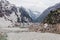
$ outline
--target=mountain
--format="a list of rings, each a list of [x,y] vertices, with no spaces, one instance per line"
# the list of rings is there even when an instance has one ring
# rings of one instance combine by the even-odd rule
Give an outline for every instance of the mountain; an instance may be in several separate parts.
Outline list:
[[[40,12],[38,11],[33,11],[33,12],[35,15],[36,16],[35,19],[39,17],[40,16]]]
[[[57,9],[53,11],[51,10],[47,17],[44,19],[43,23],[54,24],[60,23],[60,8]]]
[[[40,13],[41,12],[29,10],[29,13],[32,19],[35,20],[36,20],[37,17],[39,17]]]
[[[22,7],[17,7],[14,4],[11,4],[7,0],[0,0],[0,21],[2,21],[2,22],[0,22],[0,25],[1,25],[1,23],[4,25],[5,24],[7,23],[6,27],[8,25],[12,26],[11,25],[15,25],[16,23],[23,23],[24,21],[25,23],[32,22],[33,21],[32,18],[30,16],[27,11],[25,10],[25,8]],[[2,20],[3,20],[3,21]],[[4,23],[3,23],[4,22]]]
[[[36,16],[33,12],[32,10],[31,12],[30,8],[28,12],[30,16],[33,20],[34,20]]]
[[[28,17],[30,16],[31,19],[34,21],[40,15],[38,13],[41,13],[37,11],[33,11],[29,9],[27,9],[23,7],[20,7],[20,10],[19,10],[23,15]],[[28,15],[25,14],[28,14]],[[35,13],[37,13],[35,14]],[[28,16],[28,15],[30,15]]]
[[[22,16],[21,20],[25,20],[24,17],[28,18],[28,20],[32,22],[33,21],[29,14],[24,7],[20,7],[19,10],[20,14],[21,12],[21,18]]]
[[[46,16],[50,13],[51,10],[57,10],[55,9],[60,8],[60,3],[56,4],[55,5],[48,8],[34,21],[38,22],[42,22]]]

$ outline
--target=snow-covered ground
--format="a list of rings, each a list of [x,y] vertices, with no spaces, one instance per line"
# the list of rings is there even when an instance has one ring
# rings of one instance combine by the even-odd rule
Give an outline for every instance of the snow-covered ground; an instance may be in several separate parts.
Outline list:
[[[7,22],[4,18],[4,17],[1,18],[0,16],[0,28],[5,28],[11,25],[12,23],[11,22],[7,20]]]
[[[6,33],[7,33],[7,40],[60,40],[60,34],[49,33],[45,33],[35,32],[28,32],[28,28],[18,28],[14,27],[16,28],[0,28],[0,31],[2,31]]]
[[[19,33],[6,33],[8,34],[8,38],[6,39],[11,40],[60,40],[60,35],[58,34],[46,33],[33,32],[21,32]]]
[[[28,32],[28,28],[0,28],[0,32],[5,32],[7,33],[10,32],[8,33],[13,32]]]

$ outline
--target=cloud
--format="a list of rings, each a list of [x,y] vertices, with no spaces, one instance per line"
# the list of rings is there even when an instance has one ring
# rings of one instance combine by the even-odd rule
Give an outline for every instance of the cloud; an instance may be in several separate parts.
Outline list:
[[[60,2],[60,0],[7,0],[11,2],[9,3],[15,4],[17,6],[23,6],[23,7],[31,9],[31,10],[43,12],[45,9],[51,6],[55,5],[55,4]]]

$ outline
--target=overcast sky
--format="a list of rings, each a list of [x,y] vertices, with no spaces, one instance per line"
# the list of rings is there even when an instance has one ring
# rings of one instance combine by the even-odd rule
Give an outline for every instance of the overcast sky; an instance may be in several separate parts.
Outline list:
[[[60,0],[8,0],[10,3],[15,4],[15,5],[20,7],[21,6],[26,7],[24,8],[28,8],[32,10],[42,12],[47,8],[51,6],[55,5],[55,4],[60,2]]]

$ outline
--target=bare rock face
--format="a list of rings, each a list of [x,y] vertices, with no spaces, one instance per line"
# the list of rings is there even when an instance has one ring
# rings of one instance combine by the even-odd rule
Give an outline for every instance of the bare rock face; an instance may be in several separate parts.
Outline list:
[[[17,7],[13,4],[11,4],[6,0],[0,0],[0,18],[2,18],[6,20],[3,22],[8,21],[9,21],[11,25],[15,25],[15,24],[23,22],[22,23],[24,22],[27,23],[30,21],[30,23],[32,19],[31,18],[27,12],[26,10],[25,12],[25,9]],[[9,26],[10,26],[10,25],[9,24]]]

